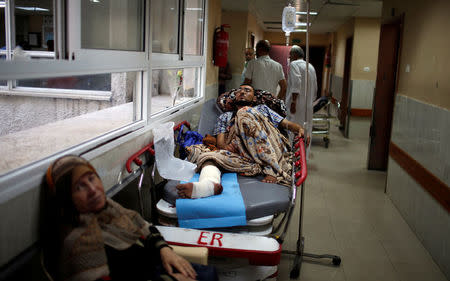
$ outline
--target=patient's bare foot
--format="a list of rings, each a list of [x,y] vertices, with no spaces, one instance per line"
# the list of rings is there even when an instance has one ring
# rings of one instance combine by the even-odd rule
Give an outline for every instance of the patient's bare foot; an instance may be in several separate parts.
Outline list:
[[[178,189],[178,194],[180,198],[192,198],[193,183],[191,182],[192,183],[179,184],[175,187]],[[222,193],[223,189],[222,185],[219,183],[214,183],[214,195],[217,195]]]
[[[181,198],[190,198],[192,197],[193,183],[191,182],[189,183],[179,184],[175,187],[178,189],[178,196]]]
[[[270,175],[266,175],[262,181],[262,182],[271,183],[277,183],[277,181],[276,177]]]
[[[222,193],[223,192],[223,188],[221,184],[219,183],[214,183],[214,195],[217,195]]]

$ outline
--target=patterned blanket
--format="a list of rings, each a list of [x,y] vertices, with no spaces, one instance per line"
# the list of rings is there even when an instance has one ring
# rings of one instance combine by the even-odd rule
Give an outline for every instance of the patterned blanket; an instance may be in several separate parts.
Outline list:
[[[202,167],[203,163],[207,161],[214,161],[218,166],[227,171],[239,173],[248,176],[254,176],[258,174],[270,175],[276,178],[279,184],[287,185],[291,185],[292,155],[288,139],[280,133],[266,117],[251,107],[243,107],[236,113],[234,125],[231,128],[226,137],[227,143],[232,143],[237,151],[233,152],[225,150],[219,150],[213,151],[203,144],[195,145],[187,147],[189,161],[196,163],[198,167]]]

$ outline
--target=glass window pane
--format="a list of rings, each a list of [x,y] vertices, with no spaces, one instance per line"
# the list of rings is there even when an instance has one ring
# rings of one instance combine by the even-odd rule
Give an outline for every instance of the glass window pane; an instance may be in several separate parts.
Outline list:
[[[155,0],[151,2],[151,21],[152,43],[152,52],[157,53],[170,53],[174,54],[178,53],[178,34],[179,0]]]
[[[100,74],[98,75],[90,75],[70,77],[62,77],[46,79],[36,79],[18,80],[16,85],[23,87],[52,88],[57,89],[89,90],[102,91],[111,91],[111,74]]]
[[[7,96],[0,96],[0,103],[2,107],[0,114],[0,153],[0,175],[11,170],[38,160],[60,151],[74,146],[142,119],[139,106],[135,101],[140,93],[136,93],[134,89],[139,89],[136,78],[139,73],[135,72],[115,73],[103,74],[104,77],[110,77],[110,96],[102,100],[91,98],[95,91],[85,91],[86,95],[83,99],[75,97],[69,98],[63,96],[71,91],[62,91],[61,96],[49,98],[36,96],[29,97],[12,93]],[[87,76],[72,77],[78,80],[83,80]],[[71,81],[67,81],[67,90],[72,86]],[[55,77],[54,80],[61,79],[60,83],[64,83],[64,78]],[[73,91],[80,95],[81,91]]]
[[[87,49],[104,49],[117,50],[140,51],[144,51],[144,0],[130,0],[126,1],[120,0],[104,0],[98,1],[86,0],[82,0],[81,9],[81,47]]]
[[[186,0],[185,16],[184,25],[184,53],[192,55],[202,55],[203,37],[203,21],[204,17],[203,0]]]
[[[49,51],[53,53],[54,49],[53,18],[54,20],[53,4],[52,0],[33,1],[25,0],[15,0],[15,38],[16,46],[12,47],[20,46],[23,50],[30,51]],[[19,55],[30,57],[23,53]]]
[[[4,6],[0,6],[0,49],[2,50],[6,50],[6,35],[5,26],[6,28],[5,19],[5,8]],[[0,5],[2,2],[3,1],[0,1]]]
[[[175,69],[153,70],[152,73],[152,83],[151,114],[157,113],[181,103],[186,102],[194,98],[199,96],[199,68],[186,68],[184,69]]]

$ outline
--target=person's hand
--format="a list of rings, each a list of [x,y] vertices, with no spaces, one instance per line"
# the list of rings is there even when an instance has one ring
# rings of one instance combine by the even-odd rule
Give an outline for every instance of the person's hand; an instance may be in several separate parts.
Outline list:
[[[305,137],[304,133],[304,129],[301,127],[299,130],[298,134],[298,138],[302,138],[302,137],[304,138]],[[307,136],[305,140],[306,142],[305,144],[308,146],[310,142],[310,136]]]
[[[294,101],[292,101],[290,105],[290,111],[292,114],[296,113],[296,102]]]
[[[226,144],[226,150],[231,152],[235,153],[236,151],[233,145],[232,144],[228,144],[227,146]]]
[[[238,150],[234,142],[235,141],[231,141],[228,145],[226,145],[225,149],[233,153],[238,153]]]
[[[300,126],[298,133],[298,138],[300,138],[304,137],[304,129]]]
[[[168,274],[174,277],[178,280],[190,280],[194,279],[195,281],[197,275],[191,264],[187,260],[180,256],[175,253],[170,247],[164,247],[160,249],[160,253],[162,264]],[[180,273],[174,273],[174,268]],[[183,277],[185,279],[179,279]]]

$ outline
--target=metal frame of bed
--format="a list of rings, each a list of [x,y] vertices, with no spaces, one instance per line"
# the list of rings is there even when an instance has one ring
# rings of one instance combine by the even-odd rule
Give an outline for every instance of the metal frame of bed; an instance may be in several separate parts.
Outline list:
[[[285,239],[291,220],[297,199],[299,189],[300,191],[300,213],[298,223],[299,230],[298,232],[296,250],[287,250],[268,252],[260,252],[262,257],[266,256],[267,259],[259,257],[256,262],[257,265],[274,265],[273,262],[279,263],[279,256],[282,252],[284,254],[295,255],[294,263],[290,275],[291,278],[296,278],[300,275],[301,265],[304,257],[316,259],[331,259],[332,264],[336,266],[340,266],[341,260],[339,256],[327,254],[318,255],[304,252],[304,248],[305,242],[302,234],[303,226],[303,215],[305,190],[305,186],[304,182],[307,176],[307,172],[305,148],[303,139],[295,139],[294,147],[294,162],[292,174],[292,184],[290,187],[290,192],[291,198],[288,206],[278,224],[273,228],[272,232],[269,236],[277,241],[281,247]],[[126,163],[126,168],[129,173],[133,173],[131,166],[133,162],[141,169],[143,162],[139,157],[147,152],[151,155],[154,156],[153,143],[152,142],[131,156]],[[239,252],[239,248],[230,250],[219,249],[213,245],[207,245],[211,253],[221,256],[246,256],[250,252],[244,249],[240,255],[235,255],[235,252]],[[142,202],[141,185],[143,174],[142,168],[141,179],[138,189],[141,211],[143,210],[144,202]],[[190,128],[190,124],[185,120],[174,126],[174,131],[180,131],[181,125]],[[195,246],[199,246],[191,243],[184,244],[179,241],[167,241],[176,245]],[[155,189],[151,190],[152,196],[155,196]],[[215,231],[221,235],[229,235],[229,234]],[[269,257],[270,254],[279,255],[276,257]]]
[[[328,148],[330,140],[329,138],[330,124],[330,119],[334,117],[330,115],[330,109],[331,101],[327,100],[329,101],[320,109],[324,109],[327,113],[314,113],[313,116],[313,124],[312,135],[315,136],[322,136],[325,144],[325,147]]]

